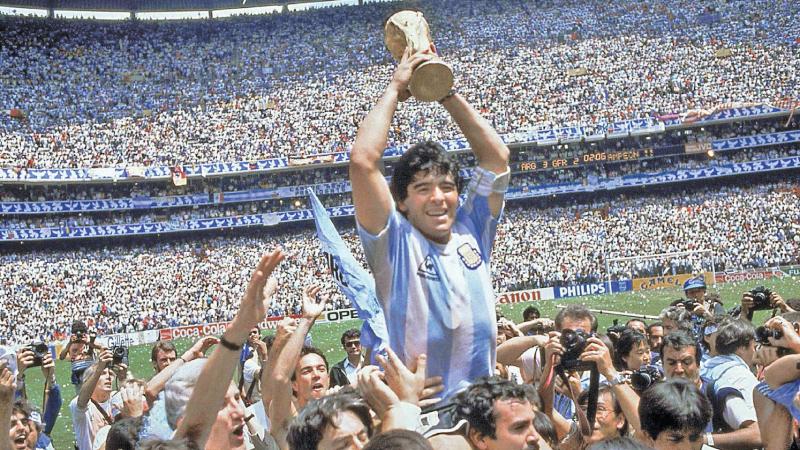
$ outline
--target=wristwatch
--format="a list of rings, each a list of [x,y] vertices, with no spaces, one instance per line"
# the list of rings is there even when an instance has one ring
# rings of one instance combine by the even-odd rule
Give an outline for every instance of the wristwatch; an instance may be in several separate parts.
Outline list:
[[[610,380],[608,380],[608,384],[612,387],[625,383],[627,381],[626,377],[622,374],[618,373],[615,377]]]

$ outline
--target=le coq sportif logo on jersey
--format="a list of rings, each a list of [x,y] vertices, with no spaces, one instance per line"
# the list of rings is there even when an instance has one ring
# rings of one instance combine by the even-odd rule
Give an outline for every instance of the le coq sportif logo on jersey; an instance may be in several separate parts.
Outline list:
[[[428,255],[419,266],[417,271],[417,275],[430,280],[436,281],[440,281],[440,277],[438,273],[433,259],[431,255]]]

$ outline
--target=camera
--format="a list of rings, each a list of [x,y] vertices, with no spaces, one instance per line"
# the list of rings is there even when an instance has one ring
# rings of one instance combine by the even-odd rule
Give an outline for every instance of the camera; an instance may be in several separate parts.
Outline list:
[[[43,365],[43,360],[45,356],[49,351],[47,345],[41,342],[34,342],[25,347],[24,351],[25,350],[31,351],[33,353],[34,357],[33,361],[30,367],[39,367]]]
[[[609,326],[606,330],[608,335],[609,334],[614,333],[619,334],[621,334],[627,329],[629,328],[624,325],[619,325],[618,323],[618,319],[613,319],[613,325]]]
[[[128,357],[128,347],[124,346],[114,346],[112,349],[113,357],[112,364],[117,365],[121,364],[127,361]]]
[[[769,338],[771,337],[776,340],[783,338],[783,332],[780,330],[768,328],[764,326],[760,326],[755,329],[756,342],[765,345],[770,345]]]
[[[753,299],[754,303],[752,310],[767,310],[772,309],[770,302],[770,298],[772,294],[772,291],[763,286],[758,286],[749,292]]]
[[[683,306],[687,311],[691,312],[700,304],[690,299],[686,299],[676,304],[678,305],[675,306]]]
[[[638,392],[643,392],[653,384],[660,380],[664,377],[662,370],[659,366],[653,365],[645,365],[630,374],[630,380],[632,388]]]
[[[561,332],[560,342],[565,350],[561,356],[560,368],[565,371],[576,370],[584,370],[593,367],[593,363],[581,361],[580,356],[584,351],[588,343],[588,339],[594,336],[594,333],[587,333],[581,329],[573,330],[566,329]]]

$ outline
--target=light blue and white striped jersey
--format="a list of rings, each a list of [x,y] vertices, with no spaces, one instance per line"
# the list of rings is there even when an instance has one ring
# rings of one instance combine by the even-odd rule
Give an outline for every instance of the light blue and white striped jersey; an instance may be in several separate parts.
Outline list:
[[[496,358],[495,345],[496,334],[495,299],[490,276],[489,261],[497,224],[490,212],[487,197],[476,192],[476,186],[472,184],[466,199],[458,208],[450,240],[445,246],[428,240],[399,212],[393,211],[385,228],[375,237],[359,226],[359,233],[367,259],[375,279],[377,296],[385,313],[391,347],[407,365],[422,353],[427,354],[427,376],[442,376],[445,388],[441,398],[447,399],[479,377],[493,375]]]

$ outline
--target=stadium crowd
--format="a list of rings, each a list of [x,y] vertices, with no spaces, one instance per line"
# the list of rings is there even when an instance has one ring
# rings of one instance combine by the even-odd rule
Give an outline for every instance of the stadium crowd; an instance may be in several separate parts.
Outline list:
[[[353,140],[355,127],[395,67],[381,48],[380,24],[390,6],[370,5],[345,20],[341,11],[294,14],[286,23],[275,17],[239,19],[183,24],[112,24],[4,19],[3,72],[26,74],[0,86],[4,108],[30,112],[25,122],[3,116],[0,165],[9,167],[88,167],[192,164],[210,161],[232,161],[346,151]],[[798,97],[796,73],[786,61],[797,60],[797,22],[789,19],[798,13],[796,2],[737,1],[716,5],[718,12],[692,2],[555,4],[533,13],[523,3],[474,1],[421,4],[433,23],[436,42],[458,77],[457,89],[484,112],[501,134],[541,126],[604,123],[626,119],[666,115],[733,102],[768,103]],[[403,105],[390,132],[389,145],[405,145],[414,138],[449,139],[460,135],[444,111],[415,101]],[[589,71],[589,76],[567,77],[565,71],[581,67]],[[720,48],[731,48],[731,58],[714,57]],[[281,66],[289,73],[262,73]],[[309,33],[290,33],[296,25]],[[557,37],[575,35],[562,44]],[[270,40],[274,45],[252,45]]]
[[[542,201],[540,205],[510,206],[499,227],[493,265],[494,287],[497,292],[603,281],[610,275],[613,279],[655,275],[682,268],[681,273],[711,269],[711,258],[717,271],[782,265],[800,261],[800,220],[795,178],[790,176],[785,182],[744,187],[724,184],[655,193],[617,195],[569,204],[563,201]],[[41,337],[42,332],[64,335],[73,319],[79,317],[107,333],[230,320],[247,274],[242,268],[253,262],[262,248],[281,244],[289,255],[277,277],[284,285],[270,308],[270,317],[297,313],[302,285],[293,280],[318,280],[336,310],[350,305],[325,275],[328,269],[313,230],[291,230],[255,236],[223,237],[200,241],[196,238],[167,243],[24,253],[11,253],[0,256],[0,293],[9,300],[0,307],[0,335],[7,341],[20,342]],[[606,259],[691,250],[710,250],[705,254],[695,254],[667,261],[655,259],[638,261],[638,267],[618,263],[606,268]],[[352,229],[342,231],[354,254],[364,263]]]

